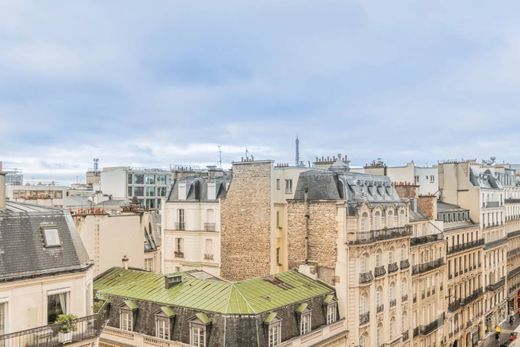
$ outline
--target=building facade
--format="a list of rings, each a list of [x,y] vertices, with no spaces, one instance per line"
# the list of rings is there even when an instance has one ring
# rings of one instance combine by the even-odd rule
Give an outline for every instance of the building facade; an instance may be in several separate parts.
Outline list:
[[[95,282],[96,298],[110,301],[109,322],[101,337],[101,346],[194,346],[198,347],[215,346],[269,346],[346,346],[347,331],[344,319],[339,315],[337,301],[333,288],[293,270],[275,275],[236,282],[222,281],[203,271],[189,271],[166,276],[134,270],[114,268],[99,276]]]

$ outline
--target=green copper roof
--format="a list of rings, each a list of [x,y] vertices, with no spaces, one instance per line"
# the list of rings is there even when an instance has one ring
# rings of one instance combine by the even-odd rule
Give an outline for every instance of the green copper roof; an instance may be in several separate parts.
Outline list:
[[[170,318],[175,316],[176,315],[174,310],[170,307],[166,306],[162,306],[161,309],[161,310],[166,316],[166,317]]]
[[[182,282],[166,290],[164,275],[148,272],[129,269],[113,268],[98,277],[94,282],[94,288],[97,292],[97,298],[108,298],[112,296],[116,296],[128,299],[152,301],[162,305],[184,307],[209,312],[213,312],[225,314],[256,314],[269,311],[289,304],[300,303],[317,296],[322,296],[335,293],[332,288],[319,281],[314,280],[294,270],[263,278],[256,278],[237,282],[233,282],[211,279],[199,279],[192,276],[188,273],[180,273],[183,278]]]
[[[277,316],[277,313],[276,312],[272,312],[264,319],[264,323],[267,324],[271,323]]]
[[[124,302],[126,306],[132,310],[134,310],[138,308],[137,304],[134,301],[130,300],[125,300]]]

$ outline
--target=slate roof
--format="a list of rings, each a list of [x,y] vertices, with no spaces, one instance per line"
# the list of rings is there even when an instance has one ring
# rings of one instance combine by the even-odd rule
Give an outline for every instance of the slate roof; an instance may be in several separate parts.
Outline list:
[[[227,175],[211,178],[199,175],[199,176],[186,177],[175,181],[172,186],[168,194],[167,201],[215,201],[225,197],[226,193],[226,184],[229,183],[229,178]],[[216,200],[208,200],[208,183],[216,183]],[[187,195],[186,199],[179,199],[179,184],[186,183],[187,185]]]
[[[503,188],[502,183],[496,179],[489,169],[482,173],[478,173],[471,169],[470,170],[470,181],[474,186],[478,186],[482,188],[493,189],[499,189]]]
[[[5,209],[0,210],[0,281],[9,281],[32,277],[56,274],[66,272],[84,271],[92,265],[71,217],[67,211],[61,209],[38,206],[23,203],[7,202]],[[57,229],[62,246],[45,248],[42,227],[42,226]]]
[[[467,210],[457,205],[439,201],[437,201],[437,211],[439,212],[454,211]]]
[[[348,171],[348,169],[336,168],[333,166],[330,170],[312,169],[301,173],[299,177],[294,199],[303,201],[306,188],[308,191],[308,200],[345,200],[350,203],[358,203],[366,201],[373,203],[396,203],[401,201],[401,200],[391,183],[390,178],[386,176],[373,175]]]
[[[294,270],[266,277],[249,279],[238,282],[230,282],[221,280],[196,278],[188,272],[177,273],[183,276],[182,282],[166,290],[164,275],[131,269],[113,268],[95,278],[94,287],[97,297],[101,299],[110,299],[111,296],[122,297],[127,299],[142,300],[168,305],[224,314],[257,314],[270,311],[291,304],[305,301],[318,296],[334,295],[334,289],[321,282],[310,278]]]

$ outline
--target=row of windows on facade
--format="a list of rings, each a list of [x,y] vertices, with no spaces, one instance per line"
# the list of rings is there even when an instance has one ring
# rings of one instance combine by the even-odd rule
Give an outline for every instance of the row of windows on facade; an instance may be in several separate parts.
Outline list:
[[[494,207],[503,206],[504,202],[503,195],[502,193],[482,193],[482,207]]]
[[[293,183],[292,179],[285,179],[285,193],[287,194],[291,194],[293,190]],[[276,190],[281,190],[281,181],[280,179],[276,179]]]
[[[429,175],[425,176],[426,181],[429,181],[431,183],[435,183],[435,176],[433,175]],[[415,178],[415,184],[419,184],[420,180],[420,176],[416,175]]]
[[[400,209],[399,213],[394,213],[393,209],[387,209],[385,214],[385,211],[376,210],[373,213],[371,221],[367,212],[363,212],[359,221],[359,227],[361,232],[366,232],[370,230],[371,226],[373,230],[380,230],[386,227],[391,228],[404,226],[406,223],[406,215],[404,209]]]
[[[449,278],[455,277],[461,275],[466,272],[471,271],[469,270],[474,268],[481,267],[481,261],[480,263],[481,255],[481,251],[477,251],[479,252],[475,252],[454,257],[448,260],[448,274]]]
[[[152,186],[140,187],[136,186],[132,187],[133,186],[128,186],[127,191],[129,197],[134,197],[132,196],[141,197],[145,196],[152,197],[157,196],[161,197],[165,197],[167,192],[167,187],[156,187]]]
[[[444,223],[461,222],[465,222],[470,220],[469,217],[469,211],[465,211],[449,212],[439,212],[438,215],[438,219],[444,222]]]
[[[62,199],[63,197],[63,191],[43,190],[14,190],[13,193],[13,199]]]
[[[140,184],[161,185],[167,185],[167,176],[165,175],[140,174],[139,174],[128,174],[127,177],[127,184],[131,185],[132,184]]]
[[[185,258],[184,238],[177,238],[179,237],[175,238],[174,254],[176,258]],[[206,238],[204,242],[205,249],[204,256],[205,260],[213,260],[213,239]]]
[[[459,246],[465,245],[469,243],[475,242],[479,240],[479,232],[480,231],[476,230],[474,232],[464,233],[453,235],[451,237],[447,237],[448,243],[448,247]]]
[[[149,209],[153,209],[160,210],[161,208],[161,200],[160,198],[158,199],[138,199],[137,201],[140,206]]]
[[[363,273],[370,271],[370,257],[368,253],[363,253],[360,258],[360,272]],[[375,253],[375,266],[377,267],[385,265],[384,260],[384,254],[381,249],[377,249]],[[397,261],[397,259],[394,259],[395,255],[395,250],[392,246],[388,252],[388,264],[391,264]],[[406,245],[402,245],[400,249],[400,260],[406,260],[408,255],[408,250]]]
[[[174,318],[166,317],[162,312],[155,315],[155,336],[160,339],[171,340],[171,329],[174,323]],[[190,336],[190,346],[201,347],[207,346],[207,326],[194,321],[189,322]],[[282,319],[277,317],[273,321],[269,323],[267,331],[268,335],[268,347],[274,347],[280,345],[282,341],[281,337],[282,327]],[[120,330],[133,331],[134,323],[134,311],[124,308],[120,308]],[[308,334],[312,329],[312,311],[307,309],[300,314],[299,325],[299,329],[300,335]],[[326,318],[326,324],[331,324],[337,321],[337,302],[335,301],[327,305]]]
[[[504,224],[504,216],[503,212],[490,212],[486,213],[482,213],[482,223],[484,227],[495,226]]]
[[[215,209],[207,209],[205,213],[205,217],[204,228],[205,231],[216,231],[215,226],[216,228],[215,221]],[[187,228],[186,223],[186,213],[185,209],[176,209],[176,220],[175,229],[180,230],[184,230]]]

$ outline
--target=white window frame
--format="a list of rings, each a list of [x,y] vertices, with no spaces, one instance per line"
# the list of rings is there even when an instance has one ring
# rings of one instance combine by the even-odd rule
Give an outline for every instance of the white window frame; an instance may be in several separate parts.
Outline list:
[[[133,331],[133,311],[129,309],[122,307],[120,310],[120,329],[122,330],[129,331]]]
[[[300,335],[304,335],[308,333],[312,330],[312,312],[309,310],[307,310],[301,313],[300,322]]]
[[[156,333],[156,337],[161,339],[170,340],[170,318],[159,315],[156,315],[155,319]]]
[[[190,346],[197,347],[206,347],[206,333],[207,333],[205,325],[199,324],[194,322],[190,322]]]
[[[71,300],[71,288],[67,287],[68,288],[51,289],[46,291],[45,304],[44,308],[45,310],[45,314],[44,319],[47,321],[49,313],[48,310],[48,300],[49,296],[54,295],[65,294],[66,302],[66,307],[61,309],[63,310],[65,314],[69,314],[71,311],[70,312]]]
[[[276,319],[270,323],[268,329],[268,347],[273,347],[277,346],[281,344],[281,319]]]
[[[331,324],[337,321],[337,301],[333,301],[327,305],[327,324]],[[366,312],[362,312],[360,313],[364,313]]]
[[[8,301],[6,300],[0,299],[0,335],[7,334],[8,332],[8,324],[7,326],[8,320]]]

